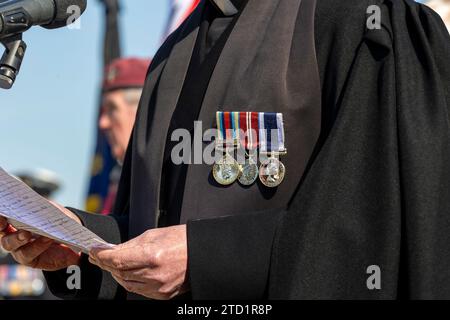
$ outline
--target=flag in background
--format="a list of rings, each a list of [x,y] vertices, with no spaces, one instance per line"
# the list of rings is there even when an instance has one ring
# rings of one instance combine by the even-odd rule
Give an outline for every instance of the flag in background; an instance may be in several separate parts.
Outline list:
[[[86,202],[86,210],[95,213],[102,213],[108,198],[110,191],[111,184],[116,182],[111,181],[111,173],[117,164],[112,155],[110,147],[105,136],[99,128],[97,131],[97,141],[96,148],[91,170],[91,179],[89,187],[88,196]],[[103,52],[103,64],[102,75],[106,66],[121,56],[119,29],[119,0],[98,0],[104,4],[106,21],[105,28]],[[101,92],[99,99],[100,99],[99,106],[101,102]],[[100,106],[98,109],[100,115]]]
[[[86,202],[86,210],[89,212],[106,214],[111,212],[115,198],[115,193],[120,175],[117,163],[112,156],[110,147],[103,133],[99,129],[97,132],[97,143],[91,171],[91,178],[88,195]],[[119,18],[119,0],[98,0],[104,5],[106,20],[104,41],[103,58],[105,67],[114,60],[121,57],[118,16]],[[197,6],[201,0],[169,0],[171,7],[170,14],[165,31],[164,37],[166,37],[178,27],[192,12]]]
[[[449,31],[450,33],[450,0],[428,0],[430,1],[425,1],[425,3],[437,12],[441,16]]]
[[[171,9],[165,35],[166,37],[182,24],[181,23],[192,13],[192,11],[196,8],[200,1],[201,0],[171,0]]]

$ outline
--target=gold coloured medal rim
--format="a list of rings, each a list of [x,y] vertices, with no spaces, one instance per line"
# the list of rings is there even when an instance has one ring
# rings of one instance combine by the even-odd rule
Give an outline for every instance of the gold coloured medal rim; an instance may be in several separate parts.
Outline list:
[[[213,176],[216,181],[217,182],[222,185],[227,186],[232,184],[237,181],[240,175],[240,166],[237,164],[229,164],[229,165],[234,167],[237,172],[238,172],[233,179],[226,180],[219,177],[218,173],[220,169],[221,166],[223,166],[223,164],[218,164],[216,163],[213,168]]]
[[[226,154],[220,161],[219,163],[214,164],[213,171],[213,176],[216,181],[220,184],[224,186],[227,186],[232,184],[238,180],[241,171],[241,167],[233,157],[228,154]],[[232,166],[237,173],[233,178],[233,179],[226,180],[219,177],[218,173],[220,170],[222,166],[227,165]],[[233,159],[233,163],[227,163],[227,159],[231,159],[229,158]]]

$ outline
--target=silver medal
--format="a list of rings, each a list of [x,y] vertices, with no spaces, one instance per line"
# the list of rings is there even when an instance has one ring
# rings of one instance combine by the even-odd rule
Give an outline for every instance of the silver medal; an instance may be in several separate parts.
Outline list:
[[[276,158],[270,158],[261,165],[259,171],[259,177],[261,182],[266,186],[272,188],[278,187],[282,183],[284,179],[286,170],[284,165],[281,161]]]
[[[245,163],[241,166],[241,170],[239,178],[239,183],[244,186],[250,186],[255,183],[258,178],[259,170],[257,165],[255,161],[250,159],[246,159]]]

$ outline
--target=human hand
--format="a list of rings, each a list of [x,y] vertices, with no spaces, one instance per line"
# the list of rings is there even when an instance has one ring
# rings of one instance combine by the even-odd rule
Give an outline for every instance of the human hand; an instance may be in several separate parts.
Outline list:
[[[66,268],[73,265],[79,265],[81,253],[75,251],[64,245],[56,243],[51,239],[44,237],[34,237],[30,232],[18,230],[9,224],[5,218],[0,217],[0,243],[4,250],[10,252],[13,258],[20,264],[33,268],[49,271],[54,271]],[[80,219],[69,210],[55,203],[52,203],[68,216],[81,224]]]
[[[183,225],[174,227],[150,230],[140,236],[125,243],[117,246],[112,249],[95,249],[90,251],[90,262],[105,270],[110,272],[117,282],[128,291],[153,299],[162,300],[166,300],[171,299],[180,294],[187,292],[189,288],[187,281],[187,250],[186,225]]]

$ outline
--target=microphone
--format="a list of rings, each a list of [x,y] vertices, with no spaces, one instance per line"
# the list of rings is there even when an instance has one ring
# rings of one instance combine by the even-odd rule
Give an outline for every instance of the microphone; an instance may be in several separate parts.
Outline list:
[[[41,26],[48,29],[54,29],[66,26],[76,21],[86,9],[87,5],[87,0],[0,0],[0,41],[6,49],[0,61],[0,88],[9,89],[13,86],[23,60],[27,46],[22,39],[22,33],[34,26]]]
[[[33,26],[38,25],[42,26],[48,29],[53,29],[63,27],[69,24],[69,19],[74,15],[70,7],[77,6],[80,11],[80,15],[84,12],[87,6],[87,0],[8,0],[0,3],[0,39],[24,32]]]

